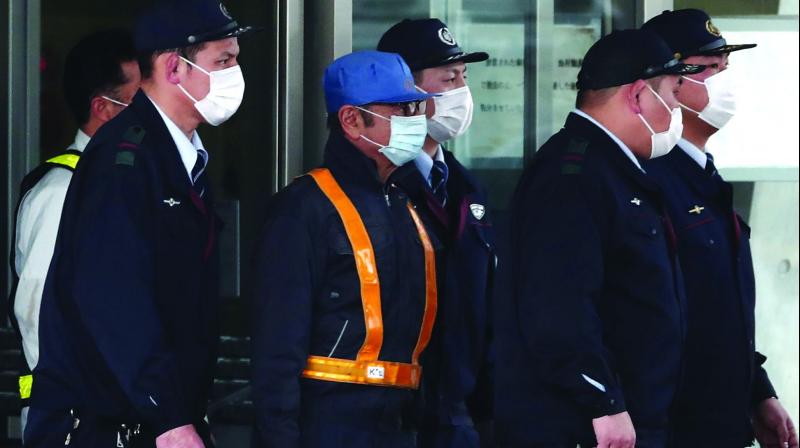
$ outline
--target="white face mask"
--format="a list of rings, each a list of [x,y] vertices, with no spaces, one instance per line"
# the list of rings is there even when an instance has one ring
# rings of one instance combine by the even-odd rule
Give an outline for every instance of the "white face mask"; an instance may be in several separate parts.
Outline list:
[[[396,166],[401,166],[415,159],[420,155],[426,136],[428,132],[425,115],[416,115],[407,117],[394,115],[390,119],[363,108],[359,107],[357,108],[391,123],[390,138],[388,145],[382,145],[362,135],[361,138],[379,147],[379,152],[385,156]]]
[[[735,114],[736,110],[736,105],[735,88],[732,84],[732,79],[729,70],[724,70],[708,78],[703,82],[684,76],[683,79],[696,84],[704,85],[707,91],[709,100],[707,104],[702,111],[697,111],[683,104],[680,104],[683,108],[695,113],[699,118],[715,128],[720,129],[726,125]]]
[[[191,95],[179,83],[178,86],[184,94],[194,102],[194,106],[207,122],[213,126],[218,126],[235,114],[243,99],[245,84],[240,66],[234,66],[226,69],[209,72],[185,58],[180,58],[210,77],[210,89],[207,95],[202,100],[197,100]]]
[[[680,108],[670,109],[664,100],[647,84],[648,89],[654,94],[671,115],[670,125],[668,130],[657,134],[654,130],[642,115],[637,114],[647,128],[651,133],[651,152],[650,159],[652,159],[666,155],[673,149],[680,139],[683,131],[682,116]]]
[[[435,106],[435,114],[428,120],[428,134],[436,141],[441,143],[457,137],[465,133],[472,121],[474,105],[471,93],[468,85],[460,88],[440,93],[440,96],[432,98]],[[420,92],[427,93],[422,88],[416,87]]]

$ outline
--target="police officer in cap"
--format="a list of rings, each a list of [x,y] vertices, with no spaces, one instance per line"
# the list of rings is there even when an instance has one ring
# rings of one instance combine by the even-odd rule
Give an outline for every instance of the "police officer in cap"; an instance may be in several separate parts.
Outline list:
[[[597,446],[601,448],[664,447],[667,442],[670,409],[680,378],[684,331],[683,289],[675,252],[675,241],[660,189],[642,170],[641,161],[665,155],[680,137],[681,117],[675,97],[680,75],[695,74],[703,69],[676,61],[666,44],[653,33],[629,29],[604,36],[587,51],[579,74],[576,107],[561,130],[543,145],[524,172],[512,203],[513,296],[499,302],[496,433],[501,445],[547,447]]]
[[[237,38],[253,29],[240,26],[219,2],[211,0],[178,0],[163,2],[141,15],[134,34],[143,84],[128,108],[94,134],[78,166],[66,197],[59,234],[42,301],[40,325],[40,358],[34,377],[26,442],[33,447],[71,446],[90,447],[124,446],[191,447],[211,446],[205,415],[213,374],[218,336],[218,263],[216,238],[221,225],[213,210],[213,197],[203,169],[209,158],[196,129],[202,123],[221,124],[237,110],[245,86],[237,60],[239,49]]]
[[[734,447],[751,446],[754,431],[762,446],[797,446],[797,436],[790,417],[778,400],[763,365],[766,358],[755,350],[755,287],[748,226],[734,210],[732,186],[723,180],[715,168],[713,158],[705,149],[708,139],[727,124],[736,111],[735,90],[730,81],[736,68],[728,68],[730,52],[753,48],[755,44],[730,45],[703,10],[685,9],[664,12],[645,23],[642,28],[656,33],[664,39],[678,58],[687,63],[705,65],[705,71],[683,77],[683,84],[676,97],[683,111],[684,130],[682,138],[667,156],[648,162],[645,166],[647,172],[663,186],[678,240],[679,257],[685,280],[688,309],[688,323],[685,379],[678,396],[675,410],[673,446]]]
[[[423,186],[412,162],[421,152],[427,129],[423,106],[430,95],[416,91],[409,69],[398,54],[364,50],[335,60],[325,71],[324,85],[330,131],[322,166],[295,180],[272,200],[258,249],[253,330],[253,396],[256,409],[257,447],[415,447],[415,419],[419,384],[427,373],[421,366],[436,321],[438,293],[437,256],[442,248],[420,206],[411,200]]]
[[[378,50],[399,53],[409,65],[419,91],[441,94],[427,101],[428,134],[425,141],[424,150],[414,162],[426,183],[424,202],[434,213],[438,231],[447,248],[446,277],[440,303],[440,321],[437,327],[437,346],[441,351],[441,366],[436,366],[439,376],[426,385],[427,408],[425,425],[420,432],[420,446],[479,446],[479,441],[471,420],[486,422],[491,418],[491,400],[489,352],[489,299],[491,295],[491,281],[495,267],[494,236],[484,189],[464,166],[443,145],[466,132],[472,121],[473,101],[466,79],[467,63],[484,62],[489,56],[484,52],[466,52],[460,48],[447,26],[437,19],[404,20],[391,27],[378,42]]]

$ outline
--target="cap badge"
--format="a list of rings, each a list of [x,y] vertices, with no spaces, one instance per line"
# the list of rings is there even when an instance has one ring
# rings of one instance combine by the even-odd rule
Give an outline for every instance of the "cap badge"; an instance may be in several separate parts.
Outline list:
[[[485,208],[483,205],[479,204],[470,204],[470,209],[473,215],[477,220],[481,220],[484,217],[485,213]]]
[[[706,28],[709,33],[717,37],[721,37],[721,33],[719,29],[713,24],[711,20],[706,21]]]
[[[442,28],[438,31],[438,35],[441,41],[446,44],[451,46],[455,46],[456,44],[455,40],[448,28],[444,27],[446,28]]]
[[[225,6],[221,3],[219,4],[219,8],[221,12],[224,16],[230,20],[233,20],[232,16],[230,14]]]

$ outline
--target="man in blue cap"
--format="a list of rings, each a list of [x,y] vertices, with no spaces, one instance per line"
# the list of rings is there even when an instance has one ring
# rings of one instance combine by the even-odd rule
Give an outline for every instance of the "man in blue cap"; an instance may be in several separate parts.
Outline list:
[[[195,129],[202,123],[221,124],[237,110],[245,87],[237,59],[239,52],[237,37],[253,29],[239,26],[221,3],[211,0],[174,0],[160,3],[141,16],[134,33],[143,84],[130,105],[92,138],[75,172],[66,199],[54,255],[44,290],[40,316],[40,360],[34,371],[30,414],[25,436],[27,446],[46,447],[69,445],[84,447],[202,447],[211,445],[205,414],[213,377],[218,336],[218,263],[216,238],[220,227],[204,169],[209,157]]]
[[[406,19],[392,26],[380,39],[377,50],[399,53],[409,65],[419,91],[441,94],[427,103],[428,131],[422,153],[414,162],[426,182],[425,203],[433,212],[437,230],[446,247],[446,277],[440,303],[441,318],[437,337],[441,337],[440,349],[442,365],[436,367],[438,378],[429,377],[425,388],[426,400],[426,421],[420,432],[420,446],[459,447],[481,446],[474,424],[487,427],[492,415],[489,303],[495,266],[494,234],[484,189],[464,166],[442,145],[466,132],[472,122],[473,100],[466,80],[467,64],[488,60],[488,53],[463,51],[445,24],[436,18],[413,20]]]
[[[763,446],[799,446],[791,418],[778,400],[763,365],[767,358],[755,351],[755,282],[749,241],[750,229],[733,208],[733,188],[717,173],[712,156],[705,151],[707,141],[732,118],[736,110],[735,89],[729,80],[736,68],[728,69],[728,59],[731,52],[752,48],[755,44],[728,44],[707,13],[696,8],[664,12],[645,23],[642,28],[659,34],[678,57],[687,63],[705,65],[705,71],[692,75],[685,75],[677,98],[683,110],[684,132],[675,149],[665,157],[648,162],[645,166],[646,171],[663,186],[678,240],[678,251],[686,286],[688,322],[685,378],[676,401],[672,446],[695,446],[727,448],[751,446],[754,434]]]
[[[429,227],[429,219],[412,200],[423,186],[412,161],[420,154],[427,131],[424,104],[431,95],[417,92],[409,69],[398,54],[371,51],[348,54],[334,61],[324,72],[324,86],[330,131],[322,166],[295,180],[272,199],[258,249],[253,324],[253,395],[256,411],[257,447],[414,447],[419,384],[425,374],[420,366],[434,326],[437,307],[437,258],[442,246]]]
[[[600,448],[665,448],[670,430],[670,412],[681,377],[685,325],[684,298],[673,233],[660,189],[642,170],[641,161],[665,155],[681,135],[680,111],[675,96],[681,75],[695,74],[703,69],[674,60],[672,52],[658,36],[642,30],[624,30],[605,35],[588,50],[578,76],[576,109],[569,115],[563,129],[546,142],[523,173],[512,203],[513,297],[498,298],[496,410],[496,434],[501,446],[554,447],[596,446]]]

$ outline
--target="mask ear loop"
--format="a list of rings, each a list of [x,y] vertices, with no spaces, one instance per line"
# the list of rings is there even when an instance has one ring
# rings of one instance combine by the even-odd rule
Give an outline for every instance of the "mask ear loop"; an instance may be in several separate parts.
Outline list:
[[[672,110],[666,103],[660,95],[648,84],[647,85],[648,89],[652,92],[663,106],[667,109],[668,113],[672,114]]]
[[[359,106],[354,106],[355,108],[372,115],[376,116],[385,120],[391,122],[391,119],[385,117],[381,115]]]
[[[655,135],[656,133],[646,120],[642,115],[643,114],[637,114],[640,119],[644,124],[649,131],[650,131],[652,135]]]
[[[205,74],[210,77],[210,73],[198,65],[190,61],[186,58],[180,55],[178,55],[181,60],[192,66],[196,68]],[[179,83],[177,86],[185,95],[195,103],[200,102],[195,98]]]
[[[179,55],[180,60],[181,59],[188,64],[196,68],[205,74],[211,77],[210,73],[195,63],[191,62],[191,61],[184,57]]]
[[[367,113],[378,117],[391,122],[391,120],[381,115],[359,106],[353,106],[357,109]],[[382,145],[368,138],[362,134],[359,137],[376,146],[380,148],[386,148],[387,146],[386,145]]]
[[[706,86],[705,82],[695,80],[686,76],[681,76],[681,78],[690,82],[700,85]],[[678,102],[679,106],[698,115],[700,115],[701,112],[689,107],[682,103]]]

